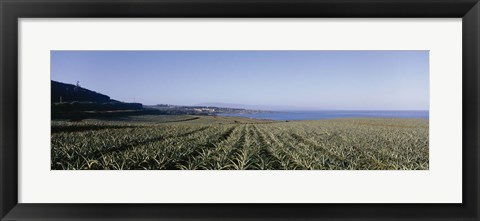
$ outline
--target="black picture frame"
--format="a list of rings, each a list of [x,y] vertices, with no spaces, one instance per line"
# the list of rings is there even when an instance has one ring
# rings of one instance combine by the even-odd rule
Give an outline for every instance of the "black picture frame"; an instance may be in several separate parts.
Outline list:
[[[238,0],[114,0],[0,0],[1,32],[0,119],[0,149],[1,153],[0,172],[0,212],[1,220],[201,220],[390,220],[479,220],[479,142],[478,138],[479,112],[479,56],[480,6],[477,0]],[[28,204],[18,203],[18,156],[17,152],[18,140],[18,18],[46,18],[66,17],[104,18],[161,17],[210,17],[215,18],[238,17],[310,17],[389,18],[393,17],[422,18],[428,17],[435,18],[453,17],[462,18],[463,64],[463,101],[463,204],[457,204]]]

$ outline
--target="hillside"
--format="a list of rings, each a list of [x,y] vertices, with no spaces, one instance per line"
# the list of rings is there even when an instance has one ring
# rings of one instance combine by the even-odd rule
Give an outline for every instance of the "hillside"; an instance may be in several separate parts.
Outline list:
[[[51,108],[52,119],[82,119],[92,117],[106,117],[130,115],[155,114],[159,111],[153,110],[148,110],[144,109],[142,104],[138,103],[126,103],[117,101],[112,99],[108,96],[76,85],[68,84],[55,81],[51,81]]]
[[[75,101],[80,102],[110,102],[112,101],[109,96],[86,89],[76,85],[63,83],[51,80],[51,99],[52,103],[63,102],[71,102]]]

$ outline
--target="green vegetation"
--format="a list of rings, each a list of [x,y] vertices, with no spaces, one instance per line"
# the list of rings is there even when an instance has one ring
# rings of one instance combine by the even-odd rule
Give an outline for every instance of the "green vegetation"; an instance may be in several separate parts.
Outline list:
[[[80,122],[52,121],[51,150],[51,168],[55,170],[70,169],[107,169],[111,170],[130,169],[169,170],[182,169],[193,170],[197,169],[256,170],[292,170],[296,169],[307,170],[424,170],[429,168],[428,119],[336,119],[309,121],[296,121],[286,122],[250,119],[237,117],[195,116],[188,115],[166,116],[134,116],[104,120],[84,120]]]

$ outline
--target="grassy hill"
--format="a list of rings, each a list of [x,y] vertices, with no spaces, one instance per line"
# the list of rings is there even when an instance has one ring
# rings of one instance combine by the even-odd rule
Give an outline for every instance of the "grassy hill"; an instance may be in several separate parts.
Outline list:
[[[109,96],[86,89],[76,85],[63,83],[51,80],[51,99],[52,103],[63,102],[75,102],[73,101],[80,102],[111,102],[115,100],[111,100]]]
[[[112,99],[108,96],[82,87],[78,85],[69,84],[51,80],[51,101],[52,119],[67,119],[78,120],[91,117],[108,117],[112,116],[135,115],[149,113],[153,110],[145,110],[142,104],[138,103],[130,103],[120,102]]]

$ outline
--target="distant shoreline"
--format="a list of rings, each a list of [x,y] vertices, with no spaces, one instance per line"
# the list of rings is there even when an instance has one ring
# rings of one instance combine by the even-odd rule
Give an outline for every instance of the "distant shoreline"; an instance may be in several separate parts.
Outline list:
[[[276,112],[256,113],[226,113],[218,114],[218,116],[224,116],[243,117],[253,119],[263,119],[270,120],[287,121],[310,120],[336,119],[347,118],[398,118],[402,119],[406,118],[419,119],[429,119],[429,111],[280,111]]]

